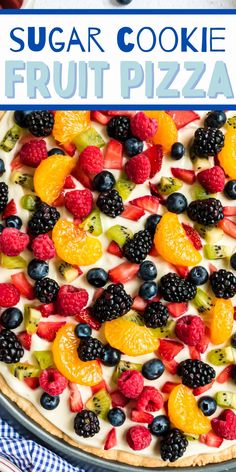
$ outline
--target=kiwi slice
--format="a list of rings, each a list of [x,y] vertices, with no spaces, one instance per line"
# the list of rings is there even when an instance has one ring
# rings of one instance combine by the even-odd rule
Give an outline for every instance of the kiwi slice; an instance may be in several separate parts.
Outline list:
[[[40,319],[41,319],[41,312],[38,310],[29,305],[25,305],[24,310],[25,328],[27,332],[27,333],[32,334],[36,333]]]
[[[5,254],[1,254],[1,265],[3,268],[14,269],[19,269],[24,268],[27,266],[27,262],[26,261],[23,257],[19,256],[6,256]]]
[[[210,260],[215,260],[227,258],[231,257],[232,253],[232,249],[228,246],[224,245],[220,245],[206,244],[205,246],[204,244],[203,250],[205,257]]]
[[[115,226],[111,226],[107,231],[106,234],[108,238],[114,241],[122,248],[127,241],[133,237],[133,233],[131,230],[124,226],[118,225],[113,225]]]
[[[224,408],[231,408],[236,409],[236,394],[235,392],[227,391],[220,391],[216,393],[215,398],[217,405]]]
[[[78,276],[78,269],[77,269],[70,264],[66,262],[62,261],[63,262],[59,263],[58,270],[62,277],[64,277],[67,282],[70,283],[75,280]]]
[[[100,148],[104,146],[106,144],[105,143],[101,135],[97,132],[95,128],[91,127],[86,130],[80,133],[74,137],[73,141],[75,145],[79,152],[81,152],[87,147],[92,145]]]
[[[144,326],[144,323],[143,316],[139,313],[134,310],[130,310],[129,312],[125,314],[122,318],[126,320],[131,321],[135,323],[140,326]]]
[[[107,419],[107,415],[110,409],[111,405],[111,398],[106,389],[101,389],[93,395],[91,399],[87,401],[86,406],[86,408],[92,411],[98,415],[101,418],[105,420]]]
[[[22,130],[17,124],[14,124],[12,128],[8,130],[3,139],[0,143],[0,149],[1,149],[6,152],[8,152],[12,151],[15,146],[17,142],[20,137]]]
[[[41,370],[47,369],[49,367],[53,366],[54,362],[53,363],[53,358],[52,351],[44,350],[46,351],[34,351],[33,354],[37,361],[39,365]]]
[[[236,348],[235,350],[232,346],[228,346],[224,348],[215,349],[210,351],[209,352],[207,356],[210,363],[217,366],[229,364],[234,363],[236,362]]]
[[[215,196],[216,195],[207,193],[205,189],[199,184],[194,184],[192,187],[192,196],[194,200],[201,200],[210,198]]]
[[[40,373],[40,368],[34,365],[29,364],[25,363],[17,362],[19,363],[14,363],[9,366],[10,370],[11,373],[20,380],[22,380],[25,378],[34,377],[38,377]]]
[[[188,441],[194,441],[199,440],[199,435],[193,435],[185,434],[185,438],[186,437]]]
[[[162,177],[158,185],[158,190],[160,194],[165,195],[169,195],[177,191],[183,186],[183,182],[180,180],[176,178],[168,177]]]
[[[13,183],[18,184],[24,188],[29,190],[34,191],[34,189],[33,176],[29,174],[25,173],[22,173],[18,171],[14,171],[11,176],[11,179]]]
[[[133,181],[128,180],[126,176],[122,176],[117,180],[114,188],[117,190],[122,199],[123,200],[127,200],[134,189],[136,185],[132,182]]]
[[[154,334],[157,338],[170,338],[174,337],[175,321],[173,320],[169,320],[165,326],[158,328],[152,329],[152,330]]]
[[[224,234],[223,230],[214,226],[204,226],[197,223],[193,225],[195,226],[194,227],[201,237],[206,240],[206,242],[210,244],[214,244],[221,240]]]
[[[40,200],[36,195],[28,194],[21,197],[20,203],[23,209],[34,212],[35,210],[36,212],[36,208]]]
[[[197,293],[194,299],[193,298],[193,302],[197,309],[199,313],[204,313],[205,311],[209,311],[212,307],[213,305],[211,297],[207,295],[207,293],[203,290],[199,288],[197,288]]]
[[[140,372],[141,372],[142,368],[142,364],[135,363],[127,361],[121,360],[118,365],[117,365],[112,377],[113,382],[116,383],[118,379],[122,374],[124,372],[128,370],[136,370]]]
[[[195,156],[192,159],[193,165],[195,172],[199,172],[203,170],[209,169],[210,165],[208,158],[202,158]]]
[[[80,226],[80,227],[84,229],[90,233],[94,236],[100,236],[103,232],[102,224],[101,219],[100,212],[98,209],[94,209],[90,214],[83,222]]]
[[[229,127],[229,129],[234,129],[232,130],[236,129],[236,115],[233,116],[229,118],[228,117],[227,123],[227,127]]]

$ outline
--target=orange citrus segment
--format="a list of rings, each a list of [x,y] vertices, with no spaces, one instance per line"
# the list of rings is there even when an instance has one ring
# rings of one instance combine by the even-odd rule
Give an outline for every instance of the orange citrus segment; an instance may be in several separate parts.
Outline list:
[[[234,318],[234,309],[231,300],[221,299],[216,299],[215,304],[211,310],[207,316],[206,314],[205,320],[209,328],[210,339],[212,343],[216,345],[221,344],[227,341],[231,336],[233,328]]]
[[[236,130],[233,129],[228,131],[225,135],[225,144],[223,148],[219,154],[218,153],[218,158],[221,166],[224,170],[226,174],[227,175],[231,178],[236,179]]]
[[[196,250],[187,236],[176,214],[169,212],[163,215],[161,220],[157,227],[155,235],[154,242],[157,252],[168,262],[175,265],[190,266],[196,265],[200,262],[202,258],[199,252]]]
[[[59,196],[63,188],[66,177],[70,174],[73,168],[75,167],[77,159],[64,155],[54,155],[44,160],[42,160],[40,164],[36,169],[34,176],[34,185],[35,191],[42,201],[48,204],[52,204]]]
[[[87,129],[90,125],[90,111],[72,111],[66,110],[68,111],[56,111],[54,118],[54,125],[52,133],[54,137],[58,142],[62,144],[66,144],[72,141],[76,135]]]
[[[170,420],[173,425],[181,430],[186,433],[193,434],[207,434],[211,429],[211,425],[210,421],[201,411],[198,407],[197,402],[191,390],[187,387],[181,384],[175,387],[170,394],[168,405],[168,411]]]
[[[72,222],[60,219],[55,225],[52,233],[52,237],[58,256],[66,262],[73,265],[80,265],[85,266],[93,264],[99,260],[102,255],[102,245],[99,239],[88,236],[84,230],[80,229]]]
[[[75,325],[71,324],[66,324],[58,331],[52,347],[54,362],[57,368],[69,381],[83,385],[89,386],[93,386],[99,383],[102,379],[102,371],[98,361],[93,361],[83,362],[79,359],[77,351],[79,340],[74,333]]]
[[[108,343],[113,347],[119,350],[125,354],[131,356],[138,356],[150,353],[156,350],[159,346],[159,342],[152,331],[144,326],[140,326],[133,322],[125,319],[122,317],[105,323],[105,336]]]
[[[178,141],[178,131],[172,117],[163,111],[145,111],[145,114],[151,118],[155,118],[158,124],[158,128],[156,133],[151,140],[155,144],[162,144],[164,153],[170,153],[173,144]]]

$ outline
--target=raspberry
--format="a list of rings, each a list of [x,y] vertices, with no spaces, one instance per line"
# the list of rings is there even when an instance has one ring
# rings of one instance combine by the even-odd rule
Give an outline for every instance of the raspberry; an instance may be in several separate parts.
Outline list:
[[[142,141],[145,141],[153,137],[157,130],[158,126],[156,119],[152,119],[150,118],[142,112],[138,112],[131,120],[131,130],[133,135],[138,138]]]
[[[181,341],[190,346],[196,346],[201,340],[205,332],[205,325],[200,317],[196,316],[187,315],[177,320],[175,331],[177,336]]]
[[[217,435],[225,439],[230,440],[236,440],[236,417],[235,413],[231,410],[230,409],[226,409],[220,414],[218,418],[214,418],[211,422],[212,426],[212,428]]]
[[[69,212],[71,212],[75,218],[79,219],[83,219],[85,218],[91,213],[93,205],[93,197],[92,192],[88,189],[84,189],[86,190],[76,190],[69,192],[66,193],[65,198],[65,206]]]
[[[182,225],[184,229],[186,234],[192,243],[194,247],[198,250],[202,249],[202,244],[201,239],[197,231],[191,226],[187,224],[183,223]]]
[[[57,298],[57,305],[59,313],[64,316],[76,315],[87,305],[88,299],[88,292],[84,289],[77,288],[73,286],[67,285],[63,285],[59,290]]]
[[[53,368],[47,368],[49,369],[42,370],[39,377],[39,382],[40,386],[44,391],[50,395],[55,396],[60,395],[64,391],[68,384],[68,381],[60,372]]]
[[[46,145],[46,142],[43,140],[30,140],[29,142],[25,143],[22,147],[20,151],[20,160],[24,165],[33,167],[37,167],[44,158],[45,160],[48,156]]]
[[[151,167],[150,162],[147,156],[143,153],[141,153],[131,159],[126,163],[125,168],[125,169],[128,179],[137,184],[142,184],[149,178],[151,170]]]
[[[48,235],[49,234],[44,234],[37,236],[33,241],[31,246],[34,256],[34,258],[41,260],[49,260],[55,257],[56,253],[53,241],[52,241]]]
[[[78,164],[79,166],[85,173],[95,175],[99,173],[103,170],[104,162],[103,156],[102,153],[98,147],[94,146],[87,146],[80,155],[79,158]]]
[[[137,401],[137,409],[140,410],[144,411],[151,412],[157,411],[163,407],[164,401],[162,396],[160,392],[154,387],[149,386],[145,386],[142,392]]]
[[[25,249],[29,243],[29,236],[15,228],[4,228],[0,238],[0,242],[1,250],[5,255],[10,256],[18,256],[21,252],[25,250]]]
[[[204,188],[208,193],[212,194],[223,191],[225,182],[225,175],[223,169],[219,166],[215,166],[209,169],[206,169],[198,173],[197,178],[199,182]]]
[[[118,380],[118,387],[121,392],[126,398],[130,398],[134,399],[138,397],[141,393],[143,389],[144,385],[144,380],[140,372],[139,372],[135,370],[129,370],[124,372],[123,372],[119,379]]]
[[[127,442],[131,449],[136,450],[142,450],[146,448],[150,445],[152,438],[150,431],[144,426],[132,426],[128,431],[126,436]]]
[[[10,307],[14,306],[19,302],[20,298],[20,293],[19,291],[13,284],[9,283],[0,283],[0,307]]]

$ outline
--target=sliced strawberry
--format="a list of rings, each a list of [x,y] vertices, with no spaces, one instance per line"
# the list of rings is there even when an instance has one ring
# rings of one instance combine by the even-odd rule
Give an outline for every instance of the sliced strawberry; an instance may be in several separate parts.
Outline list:
[[[95,121],[105,126],[106,125],[107,125],[110,120],[111,119],[102,112],[100,111],[91,111],[91,120]]]
[[[199,250],[202,249],[202,244],[201,239],[198,232],[191,226],[187,224],[183,223],[182,222],[183,229],[184,227],[185,232],[189,239],[192,243],[195,248],[195,249]]]
[[[212,263],[209,263],[209,268],[210,274],[211,274],[217,271],[216,265],[215,267]]]
[[[51,315],[55,314],[55,307],[54,303],[50,303],[48,304],[42,304],[38,306],[37,305],[37,309],[41,312],[42,316],[42,317],[47,318]]]
[[[167,394],[171,393],[171,392],[176,386],[180,385],[180,383],[167,381],[162,387],[161,390],[162,393],[167,393]]]
[[[102,389],[104,389],[108,391],[108,387],[105,381],[106,380],[102,380],[101,382],[96,385],[92,386],[91,389],[93,395]]]
[[[172,110],[174,111],[168,110],[166,113],[170,115],[174,121],[178,130],[184,127],[190,123],[199,119],[200,119],[200,117],[195,111],[187,110]]]
[[[59,207],[60,207],[64,206],[65,200],[65,192],[63,191],[61,191],[60,195],[58,197],[52,204],[52,206]]]
[[[67,154],[72,157],[72,155],[73,157],[76,151],[76,146],[72,143],[68,143],[61,145],[61,146],[66,153]]]
[[[236,216],[236,207],[231,206],[227,206],[223,208],[223,212],[225,217],[230,216]]]
[[[214,383],[214,379],[212,382],[204,386],[195,388],[194,390],[193,388],[193,392],[194,396],[198,396],[202,394],[211,389]]]
[[[158,257],[158,253],[154,244],[153,244],[151,249],[149,253],[150,256],[154,257]]]
[[[221,373],[217,376],[216,381],[221,384],[225,383],[226,382],[231,379],[232,379],[233,367],[233,365],[229,365],[225,367]]]
[[[113,447],[117,446],[117,442],[116,429],[114,428],[112,428],[107,435],[104,447],[104,450],[108,450],[113,448]]]
[[[143,209],[136,207],[138,206],[128,205],[124,205],[124,210],[120,216],[126,219],[128,219],[132,221],[138,221],[145,213]]]
[[[87,323],[93,329],[98,331],[100,329],[101,325],[95,318],[93,318],[91,314],[91,310],[88,308],[85,309],[81,311],[80,312],[80,313],[76,315],[75,320],[82,323]]]
[[[150,212],[148,213],[156,214],[158,210],[159,204],[159,200],[157,197],[153,196],[142,196],[144,197],[139,197],[129,202],[130,204],[138,207],[143,209],[144,210]]]
[[[124,284],[133,279],[137,274],[139,270],[139,266],[140,265],[127,262],[123,262],[117,266],[112,269],[108,271],[109,278],[111,282],[116,283],[120,283]]]
[[[136,296],[135,298],[134,296],[132,308],[134,310],[140,311],[144,311],[147,305],[147,303],[144,299],[139,296]]]
[[[219,222],[218,225],[224,232],[225,233],[232,237],[236,239],[236,224],[232,221],[227,218],[225,218]]]
[[[212,447],[219,448],[221,445],[223,441],[223,438],[220,437],[213,432],[211,430],[209,433],[205,434],[201,434],[199,438],[199,441],[204,444],[210,447]]]
[[[37,389],[39,386],[39,378],[37,377],[27,377],[29,378],[24,378],[24,381],[28,386],[30,388],[33,390]]]
[[[174,267],[178,275],[183,278],[187,278],[189,274],[189,268],[184,266],[175,265]]]
[[[74,182],[73,177],[70,175],[68,175],[65,180],[64,187],[64,189],[72,189],[76,188],[76,186]]]
[[[158,172],[161,170],[163,158],[163,150],[162,145],[157,144],[152,146],[145,150],[143,154],[145,154],[149,159],[151,167],[150,178],[153,178],[156,174]]]
[[[122,169],[122,157],[123,151],[122,144],[119,142],[115,140],[110,140],[108,144],[105,152],[104,161],[104,168],[107,169]]]
[[[12,170],[18,170],[22,168],[22,163],[19,155],[16,155],[12,160],[10,165]]]
[[[109,110],[105,112],[102,113],[106,113],[109,116],[126,116],[130,117],[134,116],[136,112],[131,110]]]
[[[42,322],[44,321],[40,322],[39,323],[37,330],[37,335],[41,338],[46,340],[50,342],[54,341],[57,332],[60,328],[66,324],[66,322],[65,321],[59,322]]]
[[[104,288],[97,288],[93,295],[93,297],[92,301],[95,302],[102,294],[104,290]]]
[[[34,293],[33,286],[30,284],[25,275],[24,272],[19,272],[11,276],[11,278],[12,282],[19,291],[21,294],[23,296],[30,300],[32,300],[35,298]]]
[[[25,331],[18,333],[17,336],[23,347],[25,349],[29,351],[30,351],[31,347],[32,339],[32,335],[28,333]]]
[[[172,174],[174,177],[179,179],[188,184],[192,184],[195,182],[196,178],[195,172],[192,170],[185,169],[172,167],[171,170]]]
[[[120,258],[123,258],[123,254],[119,246],[115,241],[111,241],[111,242],[108,247],[107,250],[107,252],[116,256]]]
[[[188,308],[188,304],[185,302],[180,303],[170,302],[172,303],[168,303],[167,306],[169,312],[172,317],[177,318],[187,312]]]
[[[111,392],[110,397],[111,395],[113,409],[115,407],[124,407],[129,403],[129,399],[128,399],[118,390]]]
[[[174,359],[170,361],[165,360],[167,359],[162,358],[162,361],[166,369],[170,374],[175,375],[177,372],[178,364]]]
[[[165,205],[166,203],[166,199],[163,195],[162,196],[159,192],[157,185],[152,183],[153,182],[149,182],[149,186],[151,195],[157,197],[159,201],[160,204]]]
[[[70,382],[68,384],[70,395],[69,394],[70,411],[73,412],[79,412],[83,410],[83,403],[80,391],[79,392],[78,386],[77,384]]]
[[[92,182],[92,178],[81,169],[81,167],[77,166],[73,174],[78,181],[85,187],[91,189],[93,188]]]
[[[152,414],[147,412],[135,409],[132,409],[131,412],[131,420],[138,423],[142,423],[149,424],[153,421],[154,417]]]
[[[161,294],[157,294],[156,296],[151,299],[152,300],[147,301],[148,304],[155,302],[159,302],[160,301],[162,297]]]
[[[4,210],[2,214],[2,219],[5,219],[9,217],[10,216],[15,215],[17,214],[17,210],[16,205],[14,199],[11,199],[8,203]]]
[[[196,348],[195,346],[188,346],[190,358],[193,360],[201,360],[201,356],[199,352]]]
[[[205,353],[208,347],[210,340],[209,341],[209,337],[206,332],[203,337],[202,337],[200,342],[195,346],[198,352],[201,353]]]
[[[185,346],[181,343],[176,341],[172,341],[164,339],[159,339],[160,344],[158,350],[158,354],[160,355],[162,359],[164,359],[168,361],[172,361],[184,347]]]

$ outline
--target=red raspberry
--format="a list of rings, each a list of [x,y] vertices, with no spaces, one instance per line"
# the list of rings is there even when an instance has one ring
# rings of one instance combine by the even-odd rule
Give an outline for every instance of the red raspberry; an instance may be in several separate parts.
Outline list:
[[[92,192],[88,189],[84,189],[86,190],[76,190],[69,192],[66,193],[65,198],[65,206],[69,212],[71,212],[75,218],[79,219],[83,219],[85,218],[91,213],[93,205],[93,197]]]
[[[208,193],[215,193],[223,191],[225,183],[225,175],[223,169],[219,166],[214,166],[214,167],[202,171],[198,173],[197,178],[199,182],[204,188]]]
[[[57,298],[57,306],[60,315],[65,316],[71,316],[79,314],[82,309],[87,305],[88,301],[88,294],[86,290],[82,289],[69,285],[63,285],[59,290]]]
[[[141,393],[143,389],[144,385],[144,380],[140,372],[139,372],[135,370],[130,370],[123,372],[119,379],[118,380],[118,387],[122,394],[127,398],[134,399],[138,397]]]
[[[142,184],[149,178],[151,170],[151,167],[150,162],[147,156],[143,153],[140,154],[132,158],[126,163],[125,168],[125,169],[128,179],[137,184]]]
[[[17,256],[28,246],[29,242],[29,236],[15,228],[4,228],[4,229],[0,237],[0,242],[1,250],[5,255],[10,256]]]
[[[230,409],[226,409],[220,414],[218,418],[214,418],[211,422],[212,428],[217,435],[225,439],[230,440],[236,440],[236,417],[235,413],[231,410]]]
[[[20,294],[19,290],[12,284],[10,283],[0,283],[0,307],[4,307],[5,308],[14,306],[19,302],[20,298]]]
[[[53,368],[47,368],[49,369],[42,370],[39,377],[39,382],[40,386],[44,391],[50,395],[55,396],[62,394],[68,384],[68,381],[60,372]]]
[[[127,442],[131,449],[136,450],[142,450],[146,448],[150,445],[152,438],[151,434],[149,430],[149,429],[144,426],[132,426],[128,431],[126,435]]]
[[[41,139],[42,140],[31,140],[23,145],[20,151],[20,160],[22,164],[33,167],[37,167],[44,158],[45,160],[48,156],[46,145],[45,141]]]
[[[178,318],[175,328],[175,332],[177,336],[181,341],[190,346],[195,346],[199,344],[205,333],[205,326],[201,318],[196,316],[187,315],[179,319]]]
[[[131,120],[131,130],[133,135],[138,138],[142,141],[145,141],[149,139],[154,136],[157,130],[158,126],[156,119],[152,119],[150,118],[142,112],[138,112]]]
[[[137,401],[136,405],[138,410],[152,412],[157,411],[163,407],[164,401],[162,396],[160,392],[154,387],[149,386],[145,386],[142,392]]]
[[[35,258],[41,260],[49,260],[55,257],[56,253],[53,241],[50,238],[48,234],[42,234],[33,239],[31,246],[33,253]]]
[[[86,173],[90,174],[95,175],[103,170],[104,164],[104,160],[103,155],[101,151],[98,147],[94,146],[87,146],[82,152],[79,157],[78,163],[77,166],[78,166]]]
[[[194,247],[198,250],[202,249],[202,244],[201,239],[197,231],[191,226],[187,224],[183,223],[182,225],[184,229],[186,234],[192,243]]]

